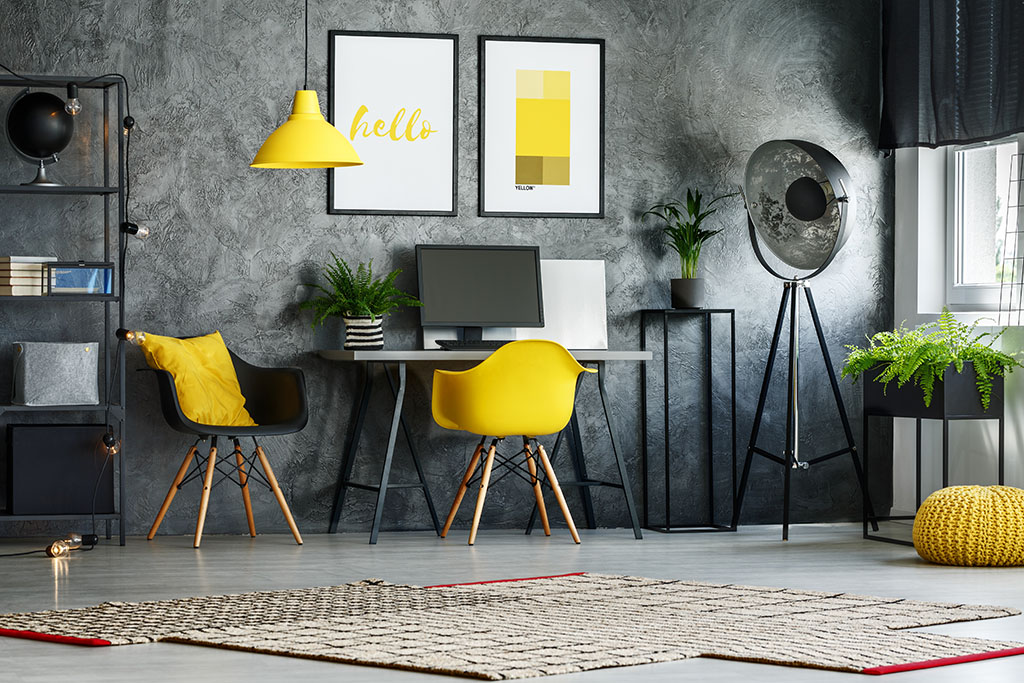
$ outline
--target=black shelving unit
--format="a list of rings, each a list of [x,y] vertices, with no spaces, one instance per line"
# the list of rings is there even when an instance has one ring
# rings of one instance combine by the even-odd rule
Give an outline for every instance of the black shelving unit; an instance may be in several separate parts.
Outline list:
[[[661,324],[661,367],[664,444],[664,524],[651,523],[649,512],[649,476],[648,403],[648,362],[643,360],[641,374],[641,414],[642,418],[641,443],[643,502],[643,527],[658,532],[671,533],[736,531],[736,527],[732,522],[736,501],[736,346],[734,309],[645,309],[640,311],[640,348],[644,351],[648,350],[647,329],[652,320]],[[692,457],[692,454],[673,451],[670,407],[672,369],[670,365],[670,320],[677,317],[698,319],[701,324],[703,345],[702,356],[705,379],[703,390],[705,407],[704,420],[707,447],[705,452],[707,477],[708,523],[672,524],[671,463],[675,457]],[[729,370],[730,374],[730,415],[731,439],[728,464],[729,472],[729,489],[724,498],[729,500],[728,523],[716,522],[715,451],[714,438],[712,324],[715,315],[728,317],[730,336]]]
[[[125,165],[126,143],[122,130],[122,122],[127,114],[124,83],[117,77],[61,76],[29,76],[27,80],[10,75],[0,75],[0,88],[35,88],[61,90],[69,82],[76,82],[79,88],[101,91],[102,99],[102,128],[103,164],[101,184],[48,187],[0,184],[0,194],[37,196],[97,196],[102,203],[103,224],[103,262],[115,262],[114,281],[119,282],[122,276],[119,255],[124,252],[126,236],[119,227],[125,220]],[[116,468],[118,505],[115,513],[96,514],[95,519],[106,522],[106,536],[111,537],[111,522],[117,522],[120,544],[125,545],[126,519],[125,412],[125,355],[123,346],[114,341],[114,331],[125,324],[124,297],[113,294],[75,294],[36,296],[0,296],[0,305],[34,305],[73,306],[97,303],[103,306],[103,329],[100,403],[96,405],[70,406],[34,406],[0,405],[0,418],[7,420],[14,416],[40,413],[101,415],[109,413],[110,423],[122,446],[113,459]],[[51,521],[86,521],[93,517],[89,514],[37,514],[19,515],[0,512],[0,522]]]

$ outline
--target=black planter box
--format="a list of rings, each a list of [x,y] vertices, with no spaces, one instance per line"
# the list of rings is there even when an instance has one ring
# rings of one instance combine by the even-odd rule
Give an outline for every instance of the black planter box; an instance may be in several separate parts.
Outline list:
[[[1004,378],[1000,376],[992,378],[993,389],[988,410],[983,409],[976,383],[976,375],[972,362],[964,363],[963,373],[958,373],[952,364],[946,371],[943,380],[935,383],[931,406],[925,407],[922,389],[910,379],[903,387],[897,387],[896,381],[891,381],[883,394],[883,385],[875,380],[885,368],[877,368],[865,372],[861,378],[864,385],[864,413],[868,415],[933,419],[956,418],[997,418],[1003,415]]]

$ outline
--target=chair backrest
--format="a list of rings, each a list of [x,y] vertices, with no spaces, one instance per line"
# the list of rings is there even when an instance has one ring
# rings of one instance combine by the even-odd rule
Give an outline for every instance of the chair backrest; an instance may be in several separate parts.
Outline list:
[[[497,436],[520,435],[537,436],[561,431],[569,421],[572,412],[577,378],[581,372],[595,372],[580,365],[564,347],[549,340],[523,340],[506,344],[474,368],[460,372],[435,370],[432,395],[432,410],[436,422],[444,428],[464,430],[475,434]]]
[[[169,426],[179,432],[203,436],[221,435],[240,436],[264,436],[288,434],[303,430],[308,420],[308,412],[303,372],[296,368],[265,368],[251,365],[229,350],[231,358],[248,411],[258,425],[250,427],[236,427],[200,424],[189,419],[182,411],[172,375],[165,370],[147,370],[156,374],[162,413]]]

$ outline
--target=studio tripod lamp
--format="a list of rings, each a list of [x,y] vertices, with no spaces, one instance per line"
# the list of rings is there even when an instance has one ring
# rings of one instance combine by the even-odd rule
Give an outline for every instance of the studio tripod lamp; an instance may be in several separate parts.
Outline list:
[[[849,173],[836,157],[818,145],[803,140],[774,140],[763,144],[754,151],[746,167],[744,189],[750,241],[758,261],[772,275],[783,281],[784,286],[736,499],[732,526],[737,526],[753,459],[755,454],[783,467],[783,489],[782,538],[788,540],[791,480],[792,473],[840,456],[850,455],[869,516],[874,516],[855,442],[810,287],[810,280],[829,266],[849,237],[854,206]],[[799,317],[801,292],[806,300],[845,438],[846,447],[801,461],[799,431]],[[788,369],[785,444],[781,455],[759,445],[759,437],[774,366],[778,353],[787,310],[789,314]],[[798,271],[789,275],[779,272],[789,268]]]

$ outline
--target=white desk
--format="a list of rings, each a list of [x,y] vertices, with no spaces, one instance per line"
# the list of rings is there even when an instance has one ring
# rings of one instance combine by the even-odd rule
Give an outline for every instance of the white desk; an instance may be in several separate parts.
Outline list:
[[[485,360],[494,350],[465,351],[419,350],[404,350],[353,351],[347,350],[322,350],[318,352],[322,358],[333,361],[362,363],[364,367],[364,381],[354,423],[343,455],[336,500],[329,527],[329,534],[337,531],[347,488],[376,491],[377,499],[369,543],[375,544],[378,537],[386,493],[389,488],[422,488],[435,530],[440,535],[441,528],[416,450],[402,413],[406,388],[407,363],[412,362],[442,363]],[[654,357],[651,351],[569,350],[581,364],[596,366],[599,392],[612,448],[619,470],[620,483],[592,480],[587,474],[578,420],[575,408],[568,426],[576,480],[560,482],[562,486],[581,487],[586,521],[589,528],[596,528],[590,486],[609,486],[622,489],[635,537],[641,540],[642,534],[624,462],[612,423],[610,407],[605,388],[605,363],[609,361],[650,361]],[[395,400],[390,430],[379,485],[368,485],[351,481],[352,469],[372,391],[374,372],[373,364],[381,364]],[[404,432],[419,479],[419,484],[395,484],[388,482],[399,428]],[[552,460],[557,455],[562,439],[560,432],[552,452]],[[387,365],[392,364],[397,367],[397,388]],[[528,524],[527,533],[532,529],[535,519],[536,508]]]

